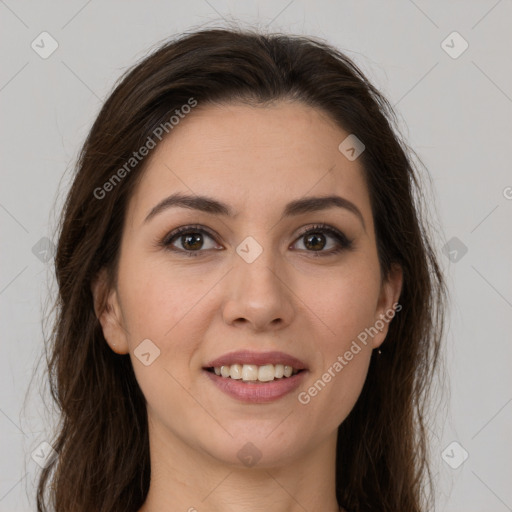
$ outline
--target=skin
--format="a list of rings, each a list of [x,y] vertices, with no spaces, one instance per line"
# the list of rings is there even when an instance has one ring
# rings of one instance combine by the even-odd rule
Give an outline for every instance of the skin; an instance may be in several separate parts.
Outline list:
[[[129,203],[123,231],[117,287],[107,290],[103,271],[92,286],[96,302],[103,291],[108,295],[108,308],[97,312],[107,342],[117,354],[130,354],[139,385],[147,399],[152,477],[148,498],[140,512],[175,511],[246,512],[338,511],[335,495],[335,455],[337,428],[353,407],[365,381],[372,350],[379,347],[388,332],[388,322],[334,378],[305,406],[298,401],[297,392],[307,390],[350,346],[360,333],[372,325],[398,301],[402,284],[402,271],[397,267],[385,281],[380,274],[370,201],[359,160],[349,161],[337,147],[349,135],[321,111],[297,102],[281,102],[261,108],[238,104],[197,106],[148,157],[145,173]],[[303,387],[268,404],[247,404],[223,394],[201,369],[210,360],[241,348],[257,351],[281,350],[301,359],[309,367]],[[165,210],[144,224],[145,215],[160,201],[174,192],[207,195],[228,204],[238,215],[229,218],[177,207]],[[353,202],[361,212],[366,226],[349,210],[333,208],[279,220],[286,203],[297,198],[336,194]],[[186,241],[178,236],[173,242],[175,253],[156,244],[173,230],[193,223],[209,228],[216,236],[204,236],[198,257],[185,256]],[[324,222],[353,239],[353,247],[328,256],[337,241],[327,233],[320,257],[299,230]],[[235,250],[248,235],[254,238],[264,250],[253,263],[247,263]],[[143,339],[150,339],[160,350],[160,355],[147,367],[133,353]],[[256,466],[246,467],[236,455],[249,440],[262,454]]]

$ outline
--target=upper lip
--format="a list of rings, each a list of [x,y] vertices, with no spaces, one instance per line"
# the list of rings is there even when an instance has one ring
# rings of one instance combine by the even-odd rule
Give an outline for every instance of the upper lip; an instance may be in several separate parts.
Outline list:
[[[230,366],[234,364],[251,364],[261,366],[268,364],[281,364],[290,366],[298,370],[307,369],[305,363],[295,357],[280,351],[258,352],[245,350],[241,351],[236,351],[221,356],[207,363],[204,368],[208,368],[226,366]]]

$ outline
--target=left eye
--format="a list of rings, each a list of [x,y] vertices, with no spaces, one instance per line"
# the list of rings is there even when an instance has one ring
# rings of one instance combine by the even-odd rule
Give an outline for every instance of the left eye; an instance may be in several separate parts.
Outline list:
[[[314,250],[309,250],[306,248],[307,252],[311,252],[316,256],[328,256],[332,254],[336,254],[346,249],[350,249],[352,246],[352,240],[350,240],[341,232],[336,229],[326,225],[321,224],[310,228],[301,234],[298,240],[305,240],[304,245]],[[324,251],[326,244],[325,240],[329,238],[334,239],[334,247],[328,250]],[[321,247],[318,248],[319,244]]]
[[[337,233],[333,233],[329,230],[325,229],[319,229],[315,230],[310,230],[300,236],[297,242],[302,241],[303,246],[310,252],[309,249],[313,252],[325,252],[329,253],[338,252],[340,250],[340,238]],[[328,244],[329,238],[334,239],[334,241],[329,249]],[[323,251],[326,247],[327,247],[327,250]]]
[[[172,232],[162,240],[161,245],[167,249],[172,251],[184,253],[188,256],[198,256],[203,250],[220,249],[221,247],[217,246],[212,234],[202,228],[190,226],[185,226]],[[293,245],[295,245],[301,240],[307,252],[312,253],[316,256],[322,255],[326,256],[337,253],[345,249],[351,248],[352,242],[341,232],[329,226],[319,225],[313,227],[302,233]],[[209,247],[204,247],[205,236],[213,242]],[[331,245],[331,247],[327,247],[329,238],[334,241]],[[181,248],[175,246],[175,240],[181,244]]]

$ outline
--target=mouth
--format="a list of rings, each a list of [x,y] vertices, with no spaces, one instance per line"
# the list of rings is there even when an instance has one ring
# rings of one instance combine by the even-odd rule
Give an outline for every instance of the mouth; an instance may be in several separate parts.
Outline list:
[[[240,351],[227,354],[207,363],[202,369],[205,376],[221,391],[230,397],[244,403],[267,403],[284,397],[299,387],[304,380],[309,370],[303,362],[294,356],[281,352],[271,352],[261,353],[249,351]]]

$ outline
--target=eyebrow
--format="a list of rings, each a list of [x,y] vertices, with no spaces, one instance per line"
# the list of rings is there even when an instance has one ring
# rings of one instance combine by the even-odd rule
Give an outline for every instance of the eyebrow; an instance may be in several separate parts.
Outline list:
[[[148,222],[158,214],[172,207],[178,207],[196,210],[214,215],[218,215],[230,217],[235,217],[236,215],[230,206],[215,199],[204,195],[188,195],[180,193],[175,193],[164,199],[154,206],[145,218],[144,223]],[[357,216],[366,230],[364,219],[362,214],[355,204],[345,198],[335,195],[318,197],[308,197],[295,200],[290,202],[286,205],[280,220],[285,218],[307,213],[316,212],[335,207],[344,209],[349,211]]]

